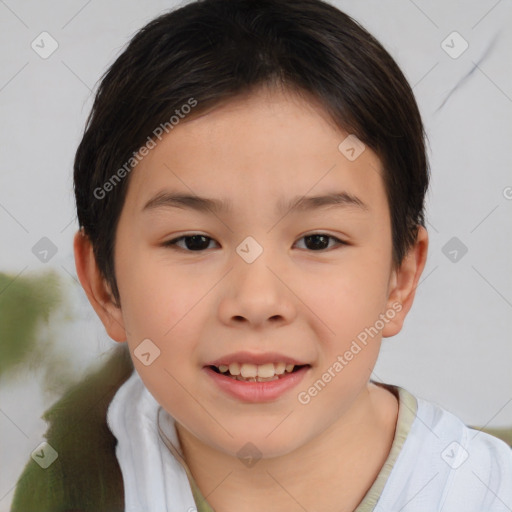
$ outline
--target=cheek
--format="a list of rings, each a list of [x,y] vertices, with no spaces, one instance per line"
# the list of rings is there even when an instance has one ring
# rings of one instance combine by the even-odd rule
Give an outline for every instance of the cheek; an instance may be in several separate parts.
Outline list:
[[[189,393],[196,393],[190,380],[190,376],[194,371],[197,333],[194,329],[194,307],[205,292],[206,283],[192,282],[186,274],[174,271],[162,261],[158,262],[148,253],[138,255],[134,253],[119,269],[120,288],[123,316],[128,327],[127,340],[135,367],[146,387],[156,400],[176,417],[186,416],[195,412],[191,404]],[[139,358],[141,343],[149,338],[150,342],[146,351],[150,353],[151,360],[157,354],[149,365],[144,364],[143,358]]]
[[[186,409],[186,403],[189,398],[182,387],[188,382],[190,373],[194,371],[197,332],[193,329],[196,323],[192,321],[194,314],[194,307],[205,292],[206,283],[191,283],[189,278],[181,272],[174,272],[166,265],[152,260],[150,255],[136,257],[138,253],[132,253],[130,260],[126,260],[119,268],[120,289],[123,317],[128,330],[127,340],[135,367],[151,394],[170,411]],[[147,367],[137,356],[141,351],[142,346],[147,347],[152,359],[156,353],[156,358]]]
[[[306,411],[306,418],[322,418],[326,424],[336,421],[354,401],[369,380],[379,354],[381,339],[380,315],[385,311],[388,273],[387,264],[382,258],[362,255],[362,250],[358,257],[342,266],[337,274],[310,293],[312,301],[309,305],[320,317],[325,328],[324,335],[318,332],[318,338],[323,345],[313,379],[299,391],[297,398],[300,409]],[[317,426],[312,422],[310,427],[314,430]]]
[[[307,298],[304,302],[317,314],[322,321],[330,338],[341,344],[352,339],[364,328],[373,325],[385,308],[387,296],[387,285],[389,277],[389,273],[386,260],[375,255],[365,253],[361,251],[356,251],[333,271],[330,267],[322,278],[317,275],[313,281],[307,278],[302,282],[301,290],[299,296]]]
[[[177,271],[149,251],[133,252],[130,259],[125,259],[119,266],[118,278],[124,316],[132,335],[153,338],[164,341],[175,331],[181,322],[192,310],[204,292],[205,283],[201,284],[201,280],[182,271]]]

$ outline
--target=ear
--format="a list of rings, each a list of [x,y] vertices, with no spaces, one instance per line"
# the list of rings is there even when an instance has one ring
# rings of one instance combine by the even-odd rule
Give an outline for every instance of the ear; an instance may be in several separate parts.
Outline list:
[[[419,280],[424,269],[427,257],[428,243],[428,234],[426,230],[423,226],[419,226],[415,244],[410,249],[404,259],[399,268],[393,269],[390,278],[388,292],[387,311],[393,311],[396,313],[385,326],[382,332],[382,337],[389,337],[398,334],[402,328],[406,316],[412,306]],[[389,314],[385,315],[389,318]]]
[[[88,237],[80,230],[75,234],[74,241],[74,248],[75,264],[78,277],[91,305],[102,322],[109,336],[116,342],[122,342],[126,341],[126,333],[121,308],[116,304],[112,293],[106,281],[102,276],[97,266],[93,251],[92,245]]]

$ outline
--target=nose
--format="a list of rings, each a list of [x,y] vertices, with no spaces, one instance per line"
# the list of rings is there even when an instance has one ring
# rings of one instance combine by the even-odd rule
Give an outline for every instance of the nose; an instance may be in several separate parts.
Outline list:
[[[252,328],[262,328],[271,325],[280,326],[288,324],[294,320],[297,314],[293,293],[290,289],[286,276],[276,268],[277,266],[264,250],[262,255],[252,263],[247,263],[236,255],[234,259],[234,267],[225,280],[222,298],[219,304],[218,314],[222,322],[227,325],[246,325]]]

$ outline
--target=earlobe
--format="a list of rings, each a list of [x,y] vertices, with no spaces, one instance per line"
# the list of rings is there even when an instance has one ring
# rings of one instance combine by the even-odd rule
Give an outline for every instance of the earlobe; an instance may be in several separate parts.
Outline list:
[[[410,249],[401,264],[399,268],[393,270],[390,280],[387,308],[396,312],[392,319],[387,323],[382,332],[382,337],[388,337],[396,335],[402,328],[406,316],[412,306],[419,280],[424,269],[426,262],[428,246],[428,234],[426,230],[423,226],[419,226],[415,244]]]
[[[75,234],[74,241],[74,252],[77,275],[90,303],[103,324],[108,334],[114,341],[121,342],[126,341],[126,331],[124,325],[121,308],[116,305],[113,297],[108,285],[98,269],[91,242],[81,229]]]

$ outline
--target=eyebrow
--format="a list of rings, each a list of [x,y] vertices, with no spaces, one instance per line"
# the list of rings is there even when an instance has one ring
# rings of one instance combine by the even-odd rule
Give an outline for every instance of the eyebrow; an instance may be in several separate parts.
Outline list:
[[[147,201],[141,211],[148,211],[163,208],[172,208],[189,209],[201,212],[226,213],[230,213],[232,206],[232,202],[218,199],[209,198],[186,194],[166,191],[162,191]],[[355,208],[364,211],[369,211],[368,206],[358,197],[343,191],[314,196],[297,196],[288,201],[282,200],[278,202],[276,210],[278,214],[290,213],[294,211],[303,212],[321,208],[336,207]]]

